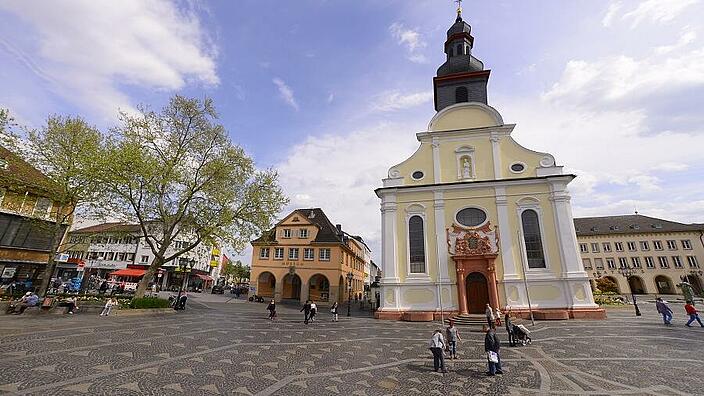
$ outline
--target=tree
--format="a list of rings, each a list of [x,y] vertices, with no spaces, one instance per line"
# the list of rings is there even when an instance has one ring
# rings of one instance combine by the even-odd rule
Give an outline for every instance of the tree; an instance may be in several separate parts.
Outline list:
[[[12,122],[7,113],[0,111],[0,129],[5,137],[4,141],[11,149],[48,178],[47,182],[39,186],[45,197],[53,200],[52,209],[47,211],[46,221],[36,220],[33,226],[51,236],[48,261],[38,291],[39,295],[45,295],[55,268],[55,258],[67,230],[77,210],[86,209],[97,203],[100,190],[98,183],[103,135],[95,128],[79,117],[63,116],[48,116],[47,125],[38,130],[30,129],[20,133],[10,132],[7,127]]]
[[[598,290],[604,293],[614,293],[618,294],[618,288],[617,284],[608,278],[604,277],[603,277],[596,279],[596,283],[597,287]]]
[[[235,276],[235,267],[232,263],[231,261],[227,260],[223,266],[223,267],[220,273],[226,280],[226,283],[230,283],[231,279],[231,278]]]
[[[217,123],[217,116],[211,99],[199,100],[176,95],[159,113],[141,107],[138,115],[122,114],[120,126],[114,130],[106,151],[107,165],[104,169],[104,186],[107,200],[113,212],[139,224],[142,236],[155,257],[138,286],[135,295],[141,297],[157,270],[164,264],[190,251],[201,243],[223,242],[240,250],[254,235],[270,227],[276,216],[287,200],[277,182],[277,173],[272,170],[258,170],[242,148],[232,144],[223,126]],[[177,249],[169,250],[177,239],[187,242]]]

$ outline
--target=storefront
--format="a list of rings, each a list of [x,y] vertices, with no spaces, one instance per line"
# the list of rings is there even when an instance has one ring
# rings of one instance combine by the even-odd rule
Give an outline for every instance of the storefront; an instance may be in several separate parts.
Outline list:
[[[18,262],[8,261],[6,262],[0,262],[0,284],[8,284],[15,281],[18,290],[35,290],[40,285],[46,263],[44,262]]]

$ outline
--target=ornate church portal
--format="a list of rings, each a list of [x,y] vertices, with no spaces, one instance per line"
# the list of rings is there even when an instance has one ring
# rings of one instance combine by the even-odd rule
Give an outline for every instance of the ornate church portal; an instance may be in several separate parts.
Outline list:
[[[537,317],[556,319],[605,317],[604,312],[594,303],[587,275],[581,266],[567,186],[577,176],[564,173],[551,154],[534,151],[519,145],[511,135],[515,125],[505,123],[499,112],[488,104],[487,89],[490,73],[472,53],[475,44],[470,25],[464,21],[459,8],[456,20],[449,29],[443,46],[446,58],[433,80],[435,113],[426,130],[415,134],[420,146],[412,156],[389,169],[388,176],[376,193],[381,200],[382,232],[382,271],[379,319],[431,320],[443,314],[465,315],[484,313],[486,305],[527,315],[529,297]]]

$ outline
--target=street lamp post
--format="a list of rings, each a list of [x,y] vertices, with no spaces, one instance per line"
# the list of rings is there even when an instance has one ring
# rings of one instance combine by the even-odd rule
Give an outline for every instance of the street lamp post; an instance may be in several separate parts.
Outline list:
[[[351,295],[352,289],[351,291],[353,276],[352,272],[348,273],[346,277],[348,282],[348,297],[347,316],[350,317],[351,315]]]
[[[635,269],[629,266],[620,267],[619,271],[625,278],[627,282],[629,288],[631,292],[631,295],[635,311],[635,316],[641,316],[641,313],[639,309],[635,295],[629,281],[631,277],[633,277],[635,273]]]
[[[194,264],[194,260],[186,261],[188,260],[182,260],[176,265],[175,272],[181,273],[184,276],[180,284],[179,291],[176,299],[176,303],[174,307],[176,309],[178,306],[184,288],[184,284],[186,284],[188,277]]]

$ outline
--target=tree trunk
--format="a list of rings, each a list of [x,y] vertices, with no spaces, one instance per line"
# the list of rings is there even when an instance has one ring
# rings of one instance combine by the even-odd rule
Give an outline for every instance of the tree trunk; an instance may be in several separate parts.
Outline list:
[[[163,263],[163,255],[161,257],[157,255],[138,284],[134,297],[135,298],[139,298],[143,297],[148,287],[150,282],[153,278],[156,273]]]

